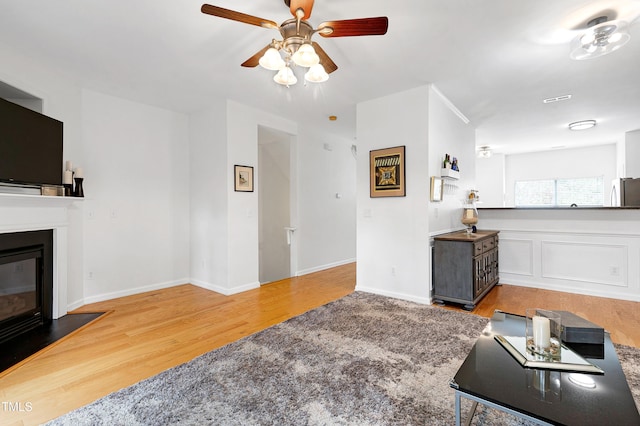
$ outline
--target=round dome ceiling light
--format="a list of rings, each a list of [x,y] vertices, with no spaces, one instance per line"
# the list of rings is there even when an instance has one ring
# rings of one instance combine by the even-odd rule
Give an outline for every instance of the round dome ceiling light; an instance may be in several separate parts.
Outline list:
[[[568,126],[570,130],[575,130],[573,131],[590,129],[596,125],[596,120],[582,120],[584,121],[579,121],[570,123]]]

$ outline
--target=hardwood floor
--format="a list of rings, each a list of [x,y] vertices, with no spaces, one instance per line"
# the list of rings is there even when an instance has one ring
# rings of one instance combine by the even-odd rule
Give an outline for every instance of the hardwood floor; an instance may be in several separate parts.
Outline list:
[[[130,385],[209,351],[351,293],[355,286],[355,263],[328,270],[269,284],[257,289],[231,296],[225,296],[191,285],[185,285],[84,306],[75,312],[110,311],[107,315],[52,347],[34,356],[17,368],[0,375],[0,425],[29,425],[41,423],[91,402],[109,393]],[[640,303],[552,292],[504,285],[496,288],[479,304],[474,313],[490,317],[494,309],[518,313],[528,307],[543,307],[573,311],[610,330],[614,341],[640,347],[640,330],[635,329],[640,319]],[[444,308],[459,310],[456,306]]]
[[[490,318],[495,310],[500,310],[524,316],[526,308],[540,308],[569,311],[598,325],[609,331],[613,342],[630,346],[640,347],[640,302],[636,302],[553,291],[508,285],[498,285],[481,300],[473,311],[474,314]],[[445,306],[446,309],[463,310],[459,307]]]

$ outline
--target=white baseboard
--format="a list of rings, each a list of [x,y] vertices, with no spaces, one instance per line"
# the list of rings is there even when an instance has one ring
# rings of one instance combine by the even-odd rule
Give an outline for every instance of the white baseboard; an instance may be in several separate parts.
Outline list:
[[[387,291],[374,288],[370,288],[365,286],[356,286],[355,291],[358,291],[370,293],[388,297],[404,300],[422,304],[426,304],[430,305],[431,301],[430,297],[425,298],[406,294]]]
[[[230,289],[217,285],[206,282],[199,280],[191,280],[190,283],[199,287],[222,294],[227,296],[258,288],[260,287],[260,283],[256,282],[234,287]]]
[[[184,279],[131,288],[115,292],[105,293],[88,297],[74,302],[67,306],[67,311],[72,311],[85,305],[137,294],[150,291],[168,288],[189,283],[208,290],[228,296],[246,291],[255,289],[261,287],[259,282],[250,283],[230,288],[195,279],[184,278]],[[355,258],[298,271],[295,276],[304,275],[356,262]]]
[[[300,270],[296,272],[296,276],[300,276],[329,269],[340,266],[356,262],[356,258],[351,258],[353,259],[348,259],[331,263],[311,268]]]
[[[567,293],[580,294],[590,296],[638,302],[640,302],[640,295],[611,290],[603,291],[591,288],[576,288],[575,284],[571,286],[566,286],[555,284],[544,283],[543,280],[538,280],[534,282],[529,282],[525,280],[518,279],[517,275],[501,274],[500,280],[502,284],[509,285],[555,291]]]
[[[173,287],[189,283],[189,278],[177,279],[179,280],[170,281],[143,286],[130,288],[123,290],[86,297],[81,301],[74,302],[68,306],[68,311],[78,308],[83,305],[100,302],[113,299],[142,293],[162,289]]]

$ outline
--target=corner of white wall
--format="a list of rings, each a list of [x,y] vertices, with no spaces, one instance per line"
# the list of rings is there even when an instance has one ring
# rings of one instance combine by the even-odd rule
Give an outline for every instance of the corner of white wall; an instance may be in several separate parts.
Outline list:
[[[406,91],[361,103],[357,107],[357,132],[359,153],[357,163],[357,289],[391,296],[407,300],[428,302],[430,295],[428,258],[429,252],[428,195],[429,182],[427,165],[429,157],[428,147],[429,129],[429,89],[427,85]],[[405,145],[406,197],[369,198],[369,150]]]

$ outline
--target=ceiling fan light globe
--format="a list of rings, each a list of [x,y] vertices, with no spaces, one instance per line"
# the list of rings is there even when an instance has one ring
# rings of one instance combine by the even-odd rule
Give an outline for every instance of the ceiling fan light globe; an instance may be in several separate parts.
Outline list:
[[[281,85],[289,86],[293,85],[297,83],[297,79],[292,70],[289,66],[286,66],[281,69],[278,72],[274,77],[275,82]]]
[[[617,43],[621,40],[623,36],[620,32],[616,32],[609,37],[608,42],[611,43]]]
[[[301,45],[299,49],[292,55],[292,60],[299,66],[306,67],[310,67],[319,63],[319,57],[316,53],[312,45],[306,43]]]
[[[271,46],[259,60],[259,64],[266,69],[275,71],[280,70],[285,67],[286,63],[282,58],[278,50],[272,47]]]
[[[324,82],[328,80],[329,76],[322,65],[318,63],[310,67],[305,76],[305,80],[311,82],[315,83],[319,83]]]
[[[590,32],[587,33],[580,37],[580,43],[583,45],[590,45],[595,41],[595,37],[594,33],[590,31]]]

